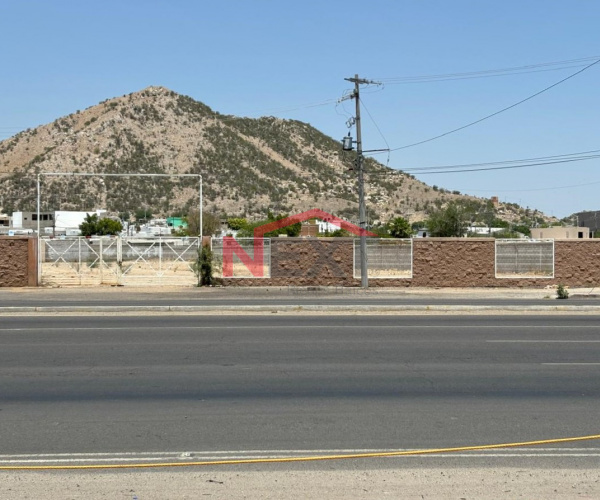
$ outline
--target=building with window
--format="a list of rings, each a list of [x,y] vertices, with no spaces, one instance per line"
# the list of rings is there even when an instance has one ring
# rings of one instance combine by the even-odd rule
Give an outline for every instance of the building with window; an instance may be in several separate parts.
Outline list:
[[[552,226],[554,227],[540,228],[531,228],[531,239],[585,239],[593,237],[592,236],[588,227],[570,227]]]
[[[589,228],[590,233],[594,235],[600,231],[600,211],[585,211],[574,214],[577,219],[577,225],[584,227]]]
[[[78,229],[80,224],[85,220],[86,216],[96,214],[101,218],[106,214],[106,210],[92,210],[84,212],[64,211],[40,212],[39,217],[39,225],[41,234],[65,234],[67,230]],[[38,228],[38,212],[14,212],[12,216],[12,227],[15,229],[32,230],[36,231]]]
[[[38,212],[14,212],[12,216],[12,227],[15,229],[28,229],[37,230],[38,224]],[[55,224],[55,212],[40,212],[40,228],[42,229],[48,227],[52,228]]]

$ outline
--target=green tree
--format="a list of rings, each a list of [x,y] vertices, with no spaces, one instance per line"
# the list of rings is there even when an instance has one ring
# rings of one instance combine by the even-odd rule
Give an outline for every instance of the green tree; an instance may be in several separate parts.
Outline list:
[[[253,237],[255,228],[268,224],[277,220],[281,220],[289,216],[286,214],[281,214],[274,216],[269,210],[268,219],[246,224],[237,234],[238,237]],[[264,234],[265,237],[276,237],[281,234],[285,234],[290,237],[296,237],[300,235],[301,229],[301,223],[299,222]]]
[[[526,236],[530,236],[531,235],[531,231],[529,226],[524,224],[521,224],[517,225],[513,225],[512,227],[512,231],[515,232],[520,233]]]
[[[466,207],[452,200],[446,207],[434,210],[430,213],[426,223],[430,235],[434,237],[462,237],[465,233],[468,226],[468,222],[474,213]]]
[[[123,212],[119,212],[118,217],[123,221],[129,222],[131,217],[131,215],[129,211],[125,211]]]
[[[385,225],[379,225],[370,227],[369,230],[377,236],[375,237],[382,238],[389,238],[391,237],[387,224]]]
[[[97,234],[97,226],[99,218],[97,214],[90,214],[88,213],[84,219],[84,221],[80,224],[79,228],[81,232],[82,236],[91,236]]]
[[[290,237],[298,237],[301,232],[301,224],[302,223],[299,222],[286,226],[274,231],[267,233],[265,233],[265,237],[276,237],[281,234],[284,234]],[[269,217],[267,223],[273,222],[287,218],[290,214],[281,214],[274,216],[269,210]]]
[[[108,218],[102,218],[101,220],[97,214],[87,214],[84,220],[80,225],[79,228],[83,236],[101,235],[115,235],[121,232],[123,228],[121,222]]]
[[[420,220],[422,221],[416,221],[411,224],[411,226],[413,233],[417,232],[420,229],[426,226],[426,221]]]
[[[245,218],[241,218],[237,217],[236,218],[232,217],[227,219],[227,224],[229,228],[236,231],[241,229],[245,227],[248,223],[248,222]]]
[[[395,238],[409,238],[412,236],[413,232],[412,228],[410,224],[405,218],[401,217],[397,217],[387,222],[386,228],[390,235]]]
[[[122,222],[108,218],[103,218],[98,221],[97,226],[97,235],[115,235],[121,232],[123,229]]]
[[[208,212],[203,212],[202,231],[202,236],[212,236],[219,228],[220,224],[220,220],[215,214]],[[186,218],[187,228],[183,230],[188,236],[197,236],[200,234],[199,227],[199,214],[198,210],[191,210]]]
[[[350,232],[342,228],[341,228],[329,233],[329,235],[327,236],[334,237],[351,237],[352,235]]]
[[[500,219],[496,217],[496,218],[493,219],[491,223],[491,227],[498,228],[502,228],[509,229],[511,224],[507,221]]]
[[[152,212],[148,209],[137,209],[135,212],[135,217],[136,221],[143,222],[145,222],[144,223],[153,218],[153,216]]]

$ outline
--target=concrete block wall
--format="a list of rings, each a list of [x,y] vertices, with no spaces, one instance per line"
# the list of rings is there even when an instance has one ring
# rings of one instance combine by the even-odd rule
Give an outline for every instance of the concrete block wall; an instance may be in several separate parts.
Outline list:
[[[0,236],[0,287],[16,287],[37,286],[37,239],[26,237],[4,237]]]
[[[413,277],[408,279],[369,279],[369,286],[376,287],[507,287],[542,288],[549,285],[586,286],[600,286],[600,239],[576,240],[555,240],[555,267],[554,278],[495,278],[495,240],[490,238],[424,238],[413,240]],[[353,242],[351,238],[321,238],[317,239],[275,238],[271,240],[271,277],[246,279],[229,278],[222,280],[225,286],[360,286],[360,279],[353,278]]]
[[[369,279],[369,286],[376,287],[519,287],[541,288],[550,285],[562,284],[573,287],[600,287],[600,239],[574,240],[555,240],[555,278],[495,278],[495,240],[485,238],[426,238],[413,240],[413,277],[408,279]],[[352,238],[272,238],[271,243],[271,276],[267,278],[240,279],[234,278],[223,279],[223,285],[231,286],[360,286],[360,280],[353,277],[354,248]],[[9,287],[37,286],[37,239],[25,237],[0,237],[0,286]]]
[[[579,240],[555,240],[555,276],[554,283],[560,283],[572,286],[600,286],[600,239],[583,239]]]

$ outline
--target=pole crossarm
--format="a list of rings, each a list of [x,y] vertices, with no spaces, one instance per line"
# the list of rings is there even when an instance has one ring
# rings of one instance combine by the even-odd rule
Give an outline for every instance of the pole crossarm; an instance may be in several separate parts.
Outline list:
[[[358,76],[353,77],[355,78],[345,78],[345,80],[359,85],[364,84],[369,84],[380,85],[383,83],[375,81],[366,79],[358,78]]]

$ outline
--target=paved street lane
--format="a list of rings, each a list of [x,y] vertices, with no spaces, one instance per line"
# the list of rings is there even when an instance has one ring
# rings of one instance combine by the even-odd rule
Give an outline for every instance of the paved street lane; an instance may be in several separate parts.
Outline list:
[[[528,317],[524,316],[410,316],[298,317],[297,316],[71,317],[1,318],[0,331],[0,439],[4,460],[19,453],[34,461],[38,454],[110,454],[137,453],[212,455],[292,454],[309,451],[427,448],[521,441],[600,433],[600,327],[595,316]],[[588,451],[575,460],[599,464],[598,442],[581,442],[567,448]],[[551,450],[548,460],[558,460]]]
[[[85,291],[79,293],[75,290],[62,290],[58,293],[48,294],[46,290],[29,290],[20,293],[0,290],[0,313],[7,308],[24,307],[110,307],[114,308],[131,307],[146,308],[172,306],[204,307],[243,306],[305,306],[309,305],[322,306],[491,306],[504,307],[508,306],[537,307],[567,306],[576,307],[600,306],[600,297],[596,294],[575,296],[570,301],[556,301],[554,290],[530,292],[525,296],[518,293],[502,292],[479,294],[453,294],[431,292],[427,294],[406,293],[399,289],[393,293],[379,292],[375,289],[365,292],[359,289],[340,289],[340,293],[333,291],[312,292],[308,291],[292,292],[284,289],[276,291],[254,290],[246,292],[236,290],[201,292],[191,289],[185,289],[181,292],[162,293],[156,292],[151,294],[127,290],[127,294],[116,290]]]

